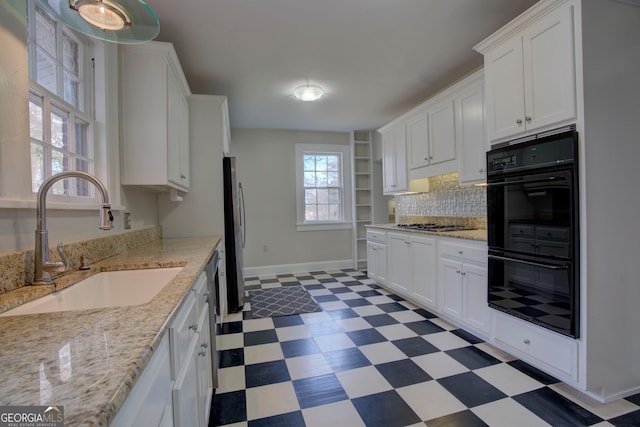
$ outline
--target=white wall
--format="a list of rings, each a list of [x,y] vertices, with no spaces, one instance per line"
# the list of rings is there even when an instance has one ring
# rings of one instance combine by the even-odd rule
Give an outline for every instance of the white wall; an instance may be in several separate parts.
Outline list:
[[[296,143],[331,144],[349,145],[349,133],[233,129],[230,155],[237,157],[239,179],[245,191],[246,209],[247,239],[245,251],[245,267],[272,266],[336,260],[352,260],[352,230],[316,231],[297,232],[296,227],[296,208],[295,157],[294,149]]]
[[[0,252],[32,249],[35,241],[35,196],[31,201],[17,200],[23,196],[16,189],[28,190],[30,186],[29,159],[28,89],[25,5],[24,0],[0,0],[0,192]],[[115,230],[107,232],[98,230],[98,211],[97,207],[90,210],[49,210],[47,223],[50,242],[67,242],[103,236],[123,231],[122,212],[115,212]],[[156,195],[133,189],[120,190],[117,178],[119,171],[117,156],[119,142],[117,132],[117,110],[106,113],[109,120],[105,131],[109,144],[115,144],[115,150],[108,150],[116,155],[116,161],[112,161],[110,169],[116,178],[110,190],[121,194],[111,194],[112,199],[119,200],[132,212],[133,224],[135,229],[158,225]],[[110,63],[111,73],[106,79],[112,93],[117,93],[117,63]]]
[[[613,0],[583,1],[583,40],[585,121],[584,126],[584,168],[582,172],[586,186],[582,193],[586,203],[585,231],[588,240],[586,257],[582,261],[586,262],[588,302],[587,336],[589,372],[588,385],[594,384],[603,385],[605,394],[609,388],[620,390],[640,383],[640,370],[637,363],[640,358],[640,341],[639,337],[640,313],[637,306],[640,299],[640,281],[638,273],[638,263],[640,259],[640,195],[637,190],[640,183],[640,139],[638,131],[638,118],[640,114],[640,8]]]
[[[190,174],[191,178],[190,191],[183,197],[183,202],[171,202],[167,193],[158,195],[159,215],[164,237],[183,237],[209,235],[224,235],[224,227],[223,176],[222,165],[225,127],[223,110],[226,98],[222,96],[204,95],[191,95],[189,99],[190,145]]]

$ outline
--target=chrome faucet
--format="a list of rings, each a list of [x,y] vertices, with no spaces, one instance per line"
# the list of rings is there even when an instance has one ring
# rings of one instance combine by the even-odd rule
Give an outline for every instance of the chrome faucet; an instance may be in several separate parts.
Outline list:
[[[100,214],[100,222],[99,229],[108,230],[112,228],[110,222],[114,220],[110,208],[109,199],[106,187],[94,176],[85,172],[79,171],[66,171],[52,176],[43,182],[38,192],[37,199],[37,222],[35,246],[35,275],[33,285],[53,284],[51,277],[51,272],[64,272],[68,267],[68,261],[62,247],[62,243],[58,243],[58,251],[63,261],[61,262],[53,262],[49,261],[48,232],[46,228],[46,195],[51,186],[58,181],[67,178],[77,178],[86,180],[94,184],[101,194],[102,200]]]

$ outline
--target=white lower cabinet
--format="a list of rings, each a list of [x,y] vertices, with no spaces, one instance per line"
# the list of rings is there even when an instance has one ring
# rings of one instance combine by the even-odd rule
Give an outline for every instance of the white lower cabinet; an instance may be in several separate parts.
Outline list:
[[[430,308],[437,308],[437,285],[436,262],[436,240],[431,238],[412,236],[410,240],[411,281],[411,296],[418,302]]]
[[[393,290],[399,292],[404,295],[408,293],[411,286],[410,257],[410,242],[408,233],[387,233],[387,254],[388,260],[387,267],[387,285]]]
[[[577,381],[578,377],[578,341],[561,335],[500,312],[495,312],[495,344],[515,355],[562,380]]]
[[[188,298],[193,301],[184,305],[170,329],[170,338],[176,337],[171,344],[172,353],[176,362],[174,366],[175,378],[172,392],[173,398],[173,419],[175,427],[207,426],[213,389],[212,384],[212,367],[210,350],[211,346],[209,330],[209,311],[206,274],[203,272],[197,280]],[[189,339],[186,345],[184,335],[189,333]],[[194,316],[196,320],[191,323]]]
[[[117,413],[110,425],[115,427],[136,426],[172,426],[172,423],[165,423],[167,414],[171,416],[171,380],[170,359],[169,338],[165,336],[137,380],[124,403]]]
[[[187,295],[169,330],[152,356],[110,426],[119,426],[202,427],[207,426],[213,392],[212,377],[212,369],[207,278],[203,271]]]
[[[386,283],[386,245],[367,241],[367,273],[368,277],[375,280],[379,283],[384,284]]]
[[[439,256],[439,289],[441,297],[440,306],[441,312],[445,315],[460,321],[473,330],[488,335],[490,331],[490,313],[487,300],[487,253],[485,245],[460,244],[453,241],[440,241]]]
[[[379,243],[385,232],[380,229],[368,229],[368,265],[375,268],[386,263],[386,280],[379,280],[380,274],[369,271],[369,278],[423,307],[428,309],[487,339],[491,336],[491,321],[493,312],[488,308],[487,297],[487,247],[485,243],[403,231],[386,231],[386,246]]]
[[[414,235],[407,233],[387,233],[387,254],[388,258],[387,271],[387,286],[397,292],[431,308],[436,308],[437,295],[436,266],[436,239]]]

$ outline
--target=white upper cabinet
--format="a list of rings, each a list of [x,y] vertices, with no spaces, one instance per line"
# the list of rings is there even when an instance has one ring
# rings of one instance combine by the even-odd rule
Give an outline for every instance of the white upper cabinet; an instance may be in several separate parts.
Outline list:
[[[400,123],[381,132],[382,136],[383,174],[383,190],[384,194],[393,194],[406,191],[408,187],[407,176],[407,158],[405,136],[405,128],[404,123]]]
[[[455,159],[456,154],[455,139],[454,106],[453,100],[446,100],[417,113],[406,120],[407,143],[409,154],[410,169],[415,169]]]
[[[485,181],[486,157],[487,145],[486,138],[484,106],[484,89],[483,72],[477,72],[473,77],[469,86],[462,89],[456,98],[456,139],[458,155],[458,166],[460,183],[465,184]]]
[[[378,130],[382,134],[383,150],[384,186],[385,194],[396,194],[407,190],[406,181],[459,171],[462,184],[478,182],[485,180],[484,166],[487,143],[484,119],[484,73],[480,70],[466,77]],[[407,144],[403,152],[401,144]],[[404,152],[403,157],[396,153]]]
[[[475,47],[485,58],[485,70],[488,129],[490,141],[497,141],[515,137],[534,131],[547,129],[570,121],[576,117],[575,63],[573,29],[573,6],[565,4],[535,19],[525,20],[521,25],[499,35],[495,35]]]
[[[121,127],[122,145],[122,184],[148,187],[158,190],[176,189],[185,192],[189,190],[190,182],[189,153],[189,109],[187,99],[190,91],[172,44],[161,42],[150,42],[139,45],[123,45],[119,46],[120,58]]]

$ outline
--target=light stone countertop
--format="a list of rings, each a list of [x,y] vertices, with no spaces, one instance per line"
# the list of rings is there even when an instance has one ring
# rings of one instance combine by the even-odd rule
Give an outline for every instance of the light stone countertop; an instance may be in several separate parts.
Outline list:
[[[396,226],[395,224],[374,224],[372,225],[366,225],[367,228],[377,228],[392,231],[398,231],[415,233],[462,239],[486,242],[487,240],[487,230],[485,229],[464,230],[458,231],[440,231],[442,232],[411,229]]]
[[[203,270],[221,239],[220,236],[203,237],[157,240],[149,244],[131,249],[93,264],[89,274],[112,270],[184,266],[182,270],[148,303],[139,306],[121,307],[6,317],[0,317],[0,361],[3,373],[0,377],[0,405],[64,405],[65,426],[107,426],[123,403],[135,381],[165,334],[189,289]]]

